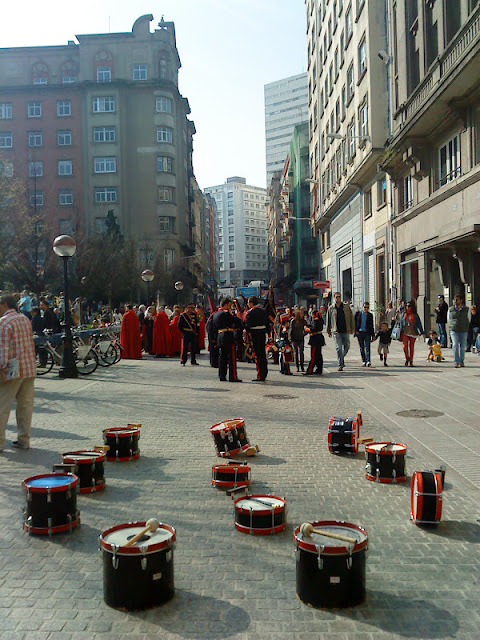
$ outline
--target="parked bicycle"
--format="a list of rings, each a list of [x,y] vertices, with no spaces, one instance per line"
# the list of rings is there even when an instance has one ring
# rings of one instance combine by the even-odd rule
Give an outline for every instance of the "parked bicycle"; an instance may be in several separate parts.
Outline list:
[[[43,343],[36,345],[35,349],[36,353],[37,375],[44,375],[50,372],[54,364],[61,365],[63,357],[63,344],[60,339],[56,341],[47,334]],[[73,341],[73,353],[79,375],[88,375],[92,373],[97,369],[99,362],[97,355],[90,344],[85,345],[79,338],[74,336]]]

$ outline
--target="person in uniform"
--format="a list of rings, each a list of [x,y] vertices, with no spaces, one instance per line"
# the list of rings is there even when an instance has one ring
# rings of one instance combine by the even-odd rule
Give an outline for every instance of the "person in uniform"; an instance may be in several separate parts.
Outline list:
[[[235,343],[236,319],[231,313],[232,302],[230,298],[223,298],[220,304],[221,308],[213,315],[213,333],[217,343],[219,355],[218,362],[219,377],[220,381],[226,381],[227,368],[230,382],[242,382],[238,377],[236,363],[236,347]]]
[[[206,332],[208,339],[208,344],[210,363],[211,368],[218,368],[219,364],[219,353],[217,341],[217,335],[214,327],[213,320],[214,316],[216,312],[212,312],[209,317],[206,323]]]
[[[180,316],[178,323],[178,327],[182,335],[181,364],[185,366],[187,359],[189,348],[191,353],[191,365],[198,365],[196,360],[198,333],[198,320],[193,303],[185,306],[185,311]]]
[[[321,375],[323,372],[323,361],[322,348],[325,344],[325,339],[322,332],[323,330],[324,323],[322,315],[320,311],[313,311],[313,320],[308,324],[309,334],[310,335],[309,342],[311,349],[311,360],[304,375]]]
[[[266,310],[260,307],[256,296],[251,296],[248,300],[248,305],[249,309],[245,318],[245,327],[248,333],[251,337],[254,353],[257,372],[257,378],[253,379],[254,382],[263,381],[267,378],[268,371],[265,347],[265,336],[269,331],[269,320]]]

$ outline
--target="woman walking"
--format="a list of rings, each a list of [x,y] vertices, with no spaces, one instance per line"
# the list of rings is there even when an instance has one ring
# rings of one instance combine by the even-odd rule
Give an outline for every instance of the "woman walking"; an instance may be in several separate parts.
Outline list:
[[[296,310],[294,318],[290,320],[289,337],[290,341],[294,348],[296,368],[297,368],[297,372],[301,370],[304,373],[304,339],[306,323],[303,310]]]
[[[464,304],[464,297],[461,293],[454,297],[454,304],[448,309],[448,321],[455,364],[455,368],[464,367],[465,352],[469,327],[469,309]]]
[[[406,304],[405,311],[400,317],[400,326],[405,357],[405,366],[414,367],[413,362],[415,342],[420,335],[424,335],[424,333],[421,321],[417,313],[416,304],[414,300],[412,300]]]

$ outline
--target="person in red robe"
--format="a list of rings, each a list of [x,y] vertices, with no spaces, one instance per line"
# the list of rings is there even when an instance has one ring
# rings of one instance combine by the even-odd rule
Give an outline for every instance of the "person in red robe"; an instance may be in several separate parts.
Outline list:
[[[172,355],[179,356],[181,352],[181,342],[182,336],[180,331],[178,327],[179,318],[183,308],[178,305],[174,305],[173,314],[172,318],[170,322],[170,326],[172,349]]]
[[[153,329],[153,352],[156,357],[162,357],[171,356],[172,352],[170,325],[168,316],[165,312],[164,307],[160,306],[155,317]]]
[[[137,314],[133,309],[133,305],[129,304],[126,307],[126,313],[123,315],[121,323],[120,339],[120,343],[123,349],[123,359],[142,359],[142,342],[140,330],[140,323]]]
[[[205,344],[206,330],[205,315],[201,306],[197,304],[196,307],[196,312],[198,319],[199,325],[198,348],[198,354],[203,349],[205,349]]]

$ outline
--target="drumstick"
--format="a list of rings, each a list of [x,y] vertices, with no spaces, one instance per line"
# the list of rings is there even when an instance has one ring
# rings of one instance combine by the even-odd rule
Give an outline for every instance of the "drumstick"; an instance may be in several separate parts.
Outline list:
[[[141,428],[142,426],[142,424],[140,423],[127,423],[127,428]]]
[[[110,446],[108,445],[95,445],[94,450],[94,451],[98,451],[107,452],[110,450]]]
[[[266,506],[270,508],[277,506],[279,506],[265,501],[263,501],[255,497],[249,496],[248,495],[244,498],[259,503]]]
[[[357,540],[348,536],[344,536],[336,533],[319,529],[315,529],[311,523],[303,523],[300,527],[300,531],[304,536],[309,537],[313,533],[336,539],[355,545],[357,542]]]
[[[362,411],[360,410],[358,411],[357,412],[357,421],[359,426],[363,426],[362,413]]]
[[[125,547],[130,547],[134,544],[144,535],[150,531],[153,532],[157,530],[159,526],[159,522],[156,518],[152,518],[147,520],[145,528],[134,536],[123,545]]]

